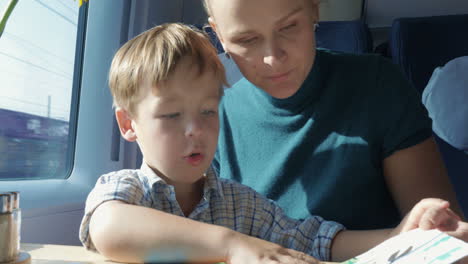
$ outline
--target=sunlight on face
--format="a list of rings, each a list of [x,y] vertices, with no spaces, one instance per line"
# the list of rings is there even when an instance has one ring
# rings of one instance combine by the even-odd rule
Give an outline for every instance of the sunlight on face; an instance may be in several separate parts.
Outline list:
[[[218,0],[210,2],[212,15],[210,21],[217,32],[225,50],[229,52],[243,74],[247,79],[276,98],[286,98],[292,96],[299,88],[309,73],[314,61],[315,53],[315,46],[314,25],[318,19],[318,6],[311,0]]]

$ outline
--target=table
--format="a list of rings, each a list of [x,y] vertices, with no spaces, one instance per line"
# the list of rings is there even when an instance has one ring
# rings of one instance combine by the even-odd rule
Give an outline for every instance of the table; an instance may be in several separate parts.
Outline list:
[[[77,264],[100,264],[107,263],[105,264],[116,263],[107,260],[102,256],[96,253],[88,251],[83,247],[79,246],[51,245],[45,244],[36,244],[22,243],[21,246],[21,250],[30,254],[32,258],[32,264],[66,264],[70,263]]]
[[[106,264],[117,263],[108,260],[104,257],[96,253],[88,251],[83,247],[79,246],[54,245],[44,244],[39,244],[21,243],[21,250],[30,254],[32,258],[32,264],[101,264]],[[322,264],[332,264],[334,263],[322,262]]]

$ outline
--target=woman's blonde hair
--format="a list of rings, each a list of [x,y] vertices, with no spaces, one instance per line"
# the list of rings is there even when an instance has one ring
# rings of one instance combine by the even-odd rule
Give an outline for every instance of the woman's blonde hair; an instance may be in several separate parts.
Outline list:
[[[139,98],[139,88],[144,81],[149,81],[154,89],[160,83],[168,80],[175,71],[176,67],[182,62],[182,59],[189,59],[192,65],[198,70],[198,74],[203,74],[209,71],[213,73],[219,81],[220,91],[220,97],[223,90],[222,85],[227,85],[224,67],[217,56],[217,51],[210,42],[207,36],[201,31],[190,26],[177,23],[166,23],[147,30],[126,43],[118,50],[113,59],[109,73],[109,85],[114,101],[114,106],[125,109],[131,115],[135,115],[134,106]]]
[[[207,12],[208,17],[211,17],[212,15],[211,8],[210,10],[210,5],[209,1],[211,0],[202,0],[203,4],[206,14]],[[319,3],[323,0],[309,0],[314,4],[321,4]]]

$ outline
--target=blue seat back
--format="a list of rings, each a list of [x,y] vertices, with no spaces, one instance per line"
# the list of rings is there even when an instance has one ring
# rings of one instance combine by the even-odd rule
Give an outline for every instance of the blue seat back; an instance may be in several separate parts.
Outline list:
[[[447,169],[448,174],[454,187],[459,202],[466,217],[468,217],[468,154],[462,151],[455,148],[434,134],[434,137],[437,143]]]
[[[468,14],[465,15],[458,15],[427,17],[411,18],[401,18],[394,20],[391,30],[390,41],[390,52],[394,63],[400,65],[409,80],[421,94],[427,84],[435,68],[444,65],[451,60],[457,57],[468,55]]]
[[[361,20],[356,20],[354,21],[332,21],[320,22],[316,32],[317,47],[325,48],[336,51],[359,54],[372,52],[373,47],[371,34],[367,25]]]

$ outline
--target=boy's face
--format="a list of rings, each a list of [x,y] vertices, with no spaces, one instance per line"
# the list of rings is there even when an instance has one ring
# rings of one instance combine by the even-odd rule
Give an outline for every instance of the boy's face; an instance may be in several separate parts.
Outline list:
[[[188,60],[183,60],[169,80],[154,92],[149,82],[143,85],[141,100],[136,106],[136,118],[130,122],[145,160],[150,167],[157,171],[160,176],[170,184],[183,183],[193,183],[200,179],[211,163],[216,149],[219,129],[218,110],[220,83],[212,72],[208,71],[200,75],[196,68],[192,69]]]

